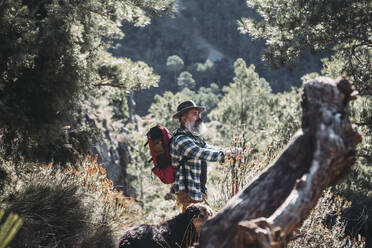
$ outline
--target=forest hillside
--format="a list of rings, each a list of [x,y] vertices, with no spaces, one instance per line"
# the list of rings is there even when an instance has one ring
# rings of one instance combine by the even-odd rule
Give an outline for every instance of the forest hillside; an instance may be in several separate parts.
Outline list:
[[[305,126],[303,114],[305,86],[320,78],[344,78],[350,81],[359,95],[338,114],[349,118],[363,138],[353,154],[355,163],[343,181],[326,188],[308,216],[287,241],[289,247],[372,247],[372,83],[371,79],[372,31],[372,3],[368,1],[314,1],[240,0],[232,2],[205,0],[128,0],[38,1],[0,0],[0,247],[117,247],[119,239],[127,229],[140,224],[158,224],[181,213],[169,185],[164,184],[153,174],[146,134],[157,123],[174,132],[180,123],[172,118],[181,102],[189,99],[206,108],[201,117],[207,128],[202,137],[209,145],[240,152],[234,158],[228,153],[223,162],[208,162],[208,201],[215,212],[220,213],[231,199],[253,182],[281,155],[297,131]],[[301,150],[299,156],[306,155],[311,150]]]
[[[260,19],[259,15],[251,8],[247,8],[245,0],[240,0],[232,2],[207,0],[203,1],[193,0],[189,1],[178,1],[178,11],[173,17],[167,16],[156,18],[147,26],[142,28],[124,24],[123,29],[130,39],[125,38],[117,41],[112,51],[115,55],[143,61],[154,68],[154,72],[160,75],[159,87],[133,93],[136,101],[142,103],[136,105],[136,112],[142,115],[147,113],[155,94],[163,94],[166,90],[175,93],[180,90],[177,84],[177,77],[183,72],[188,72],[195,81],[194,89],[197,90],[201,87],[207,87],[213,82],[221,88],[232,80],[234,61],[239,58],[243,58],[247,64],[254,64],[258,73],[269,82],[274,92],[289,91],[291,86],[301,86],[301,76],[311,72],[320,72],[321,68],[320,59],[325,52],[321,51],[316,54],[309,49],[295,62],[289,63],[284,67],[270,68],[261,58],[266,43],[262,40],[255,40],[246,35],[242,35],[238,29],[238,21],[244,17]],[[170,59],[175,55],[180,58],[176,61]]]

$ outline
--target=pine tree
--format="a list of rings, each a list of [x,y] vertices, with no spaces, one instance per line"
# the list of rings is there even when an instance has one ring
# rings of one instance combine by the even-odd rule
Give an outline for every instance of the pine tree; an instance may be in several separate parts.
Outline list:
[[[324,51],[335,52],[334,58],[341,62],[342,72],[349,76],[356,83],[358,90],[364,93],[372,94],[372,84],[370,70],[370,65],[372,53],[372,37],[371,32],[372,24],[371,20],[372,2],[367,0],[357,1],[342,0],[340,1],[322,1],[312,0],[308,1],[298,0],[293,1],[259,0],[247,0],[248,6],[255,9],[262,18],[259,20],[248,18],[242,18],[240,22],[240,31],[247,34],[256,39],[266,39],[267,50],[264,53],[264,58],[271,66],[275,67],[282,66],[298,58],[306,49],[310,49],[314,51]]]
[[[336,188],[349,200],[355,205],[349,213],[349,219],[358,218],[363,220],[358,223],[349,223],[349,226],[354,225],[347,231],[354,235],[367,235],[368,231],[361,231],[362,227],[367,225],[367,219],[359,216],[372,214],[371,210],[366,213],[360,213],[360,209],[372,209],[371,184],[370,170],[372,162],[371,144],[372,140],[372,97],[371,61],[372,55],[372,2],[367,0],[318,1],[314,0],[305,1],[301,0],[288,1],[280,0],[247,0],[248,6],[255,9],[262,19],[258,20],[242,18],[240,22],[240,30],[256,39],[265,39],[267,47],[264,53],[264,59],[274,68],[293,62],[302,55],[305,50],[309,49],[313,51],[324,51],[334,55],[329,58],[322,59],[323,67],[322,74],[334,78],[342,75],[346,76],[353,82],[360,94],[359,99],[352,104],[349,110],[353,117],[353,122],[357,124],[359,129],[363,136],[363,142],[359,145],[358,154],[358,165],[353,167],[352,172],[347,180]]]
[[[176,83],[176,78],[177,72],[178,72],[182,69],[184,65],[184,61],[178,56],[177,55],[173,55],[168,57],[166,65],[169,70],[173,71],[174,75],[174,80]]]
[[[177,83],[180,89],[186,88],[190,89],[194,89],[196,85],[196,83],[194,79],[193,78],[192,74],[186,71],[182,71],[177,79]]]
[[[136,26],[143,26],[151,22],[148,13],[157,14],[174,11],[176,7],[174,0],[160,1],[133,1],[111,0],[107,1],[91,0],[76,1],[72,0],[54,1],[50,0],[42,1],[2,0],[0,6],[0,129],[3,145],[8,147],[1,150],[12,150],[9,144],[16,140],[25,151],[31,146],[39,146],[49,147],[62,136],[62,127],[71,123],[75,111],[83,94],[89,93],[94,88],[108,86],[119,88],[125,91],[146,88],[157,84],[159,77],[153,74],[152,69],[143,62],[134,62],[129,59],[114,57],[106,51],[112,43],[113,39],[122,37],[123,33],[120,29],[122,22],[129,22]]]

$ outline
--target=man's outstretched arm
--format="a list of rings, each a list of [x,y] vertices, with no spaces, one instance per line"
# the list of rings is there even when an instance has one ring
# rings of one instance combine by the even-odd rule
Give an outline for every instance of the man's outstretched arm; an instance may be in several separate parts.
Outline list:
[[[182,136],[177,139],[176,146],[177,150],[181,152],[184,156],[190,159],[194,159],[198,160],[214,162],[223,160],[223,159],[225,155],[223,151],[221,150],[214,149],[210,148],[203,148],[198,145],[194,142],[194,140],[189,137],[185,136]]]

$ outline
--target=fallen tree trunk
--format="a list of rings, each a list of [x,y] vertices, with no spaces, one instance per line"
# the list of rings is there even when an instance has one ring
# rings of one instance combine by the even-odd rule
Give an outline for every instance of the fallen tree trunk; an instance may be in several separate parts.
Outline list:
[[[199,247],[285,247],[287,239],[304,221],[321,196],[323,190],[330,186],[341,182],[349,172],[355,161],[355,145],[361,141],[361,136],[351,124],[345,112],[345,107],[349,101],[355,99],[356,94],[351,83],[343,78],[333,80],[323,77],[319,77],[305,84],[302,99],[302,129],[298,131],[289,144],[275,162],[271,165],[241,192],[231,199],[221,211],[213,218],[207,221],[201,231]]]

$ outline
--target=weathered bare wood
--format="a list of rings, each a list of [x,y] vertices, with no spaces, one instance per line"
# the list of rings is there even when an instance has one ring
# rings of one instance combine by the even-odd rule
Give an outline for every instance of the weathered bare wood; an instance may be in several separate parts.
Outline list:
[[[302,122],[302,130],[299,130],[277,160],[242,191],[228,202],[222,211],[204,225],[201,231],[200,247],[285,247],[287,238],[308,216],[311,210],[316,204],[324,189],[342,181],[355,161],[355,145],[361,141],[361,136],[352,126],[345,112],[345,107],[356,95],[350,82],[342,78],[336,80],[320,77],[307,83],[304,87],[302,106],[303,111]]]

